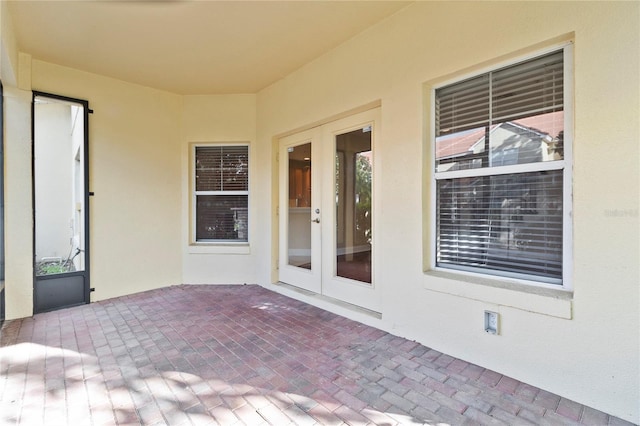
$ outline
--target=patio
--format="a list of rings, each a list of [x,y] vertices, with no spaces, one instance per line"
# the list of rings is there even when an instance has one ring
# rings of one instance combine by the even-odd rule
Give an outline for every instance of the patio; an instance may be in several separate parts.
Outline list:
[[[281,295],[257,286],[179,286],[154,290],[5,323],[0,336],[0,424],[121,424],[218,424],[229,425],[348,424],[352,425],[433,424],[555,424],[620,425],[630,423],[497,373]]]

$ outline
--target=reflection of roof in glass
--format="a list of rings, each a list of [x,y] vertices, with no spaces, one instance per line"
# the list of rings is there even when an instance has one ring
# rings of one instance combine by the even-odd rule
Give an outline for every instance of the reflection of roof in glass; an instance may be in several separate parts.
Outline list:
[[[478,128],[436,138],[436,158],[440,158],[453,157],[466,154],[471,150],[471,147],[484,137],[485,132],[485,128]]]
[[[455,157],[470,153],[474,145],[484,138],[486,130],[482,127],[436,138],[436,159]],[[511,123],[530,129],[542,135],[549,135],[553,138],[557,138],[559,134],[564,128],[564,111],[560,111],[514,120]],[[491,126],[492,130],[503,123]]]

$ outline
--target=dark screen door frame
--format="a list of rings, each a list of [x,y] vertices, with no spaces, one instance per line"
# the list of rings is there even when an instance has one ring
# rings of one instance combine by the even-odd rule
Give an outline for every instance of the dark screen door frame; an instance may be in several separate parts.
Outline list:
[[[89,224],[90,212],[89,198],[91,194],[89,188],[89,122],[88,117],[91,112],[88,101],[49,93],[34,91],[32,101],[32,191],[33,213],[33,271],[34,293],[34,314],[90,303],[90,228]],[[83,108],[84,131],[83,152],[83,179],[84,183],[83,196],[83,213],[84,231],[83,235],[84,243],[84,270],[45,276],[36,276],[36,225],[35,152],[35,100],[40,97],[78,105]]]

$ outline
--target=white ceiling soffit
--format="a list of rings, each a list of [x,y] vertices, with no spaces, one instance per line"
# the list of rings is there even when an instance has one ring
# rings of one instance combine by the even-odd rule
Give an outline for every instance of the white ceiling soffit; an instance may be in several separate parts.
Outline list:
[[[30,54],[32,58],[181,94],[208,94],[255,93],[406,6],[410,2],[390,1],[97,1],[37,1],[22,0],[9,2],[9,7],[20,51]]]

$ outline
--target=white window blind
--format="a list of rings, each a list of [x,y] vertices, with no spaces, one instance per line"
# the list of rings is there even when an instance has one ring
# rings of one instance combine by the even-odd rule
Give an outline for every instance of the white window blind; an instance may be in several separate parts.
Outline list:
[[[244,242],[248,241],[248,145],[217,145],[213,146],[195,146],[194,206],[195,214],[195,241],[231,241]]]
[[[471,129],[488,127],[493,124],[525,117],[563,110],[563,52],[559,51],[539,58],[495,71],[455,84],[437,90],[435,106],[436,122],[436,137]]]
[[[231,146],[206,146],[196,147],[196,191],[248,191],[248,146]]]
[[[486,126],[490,121],[490,112],[489,95],[490,91],[489,76],[488,74],[437,90],[435,108],[436,120],[436,137],[444,135]]]
[[[564,52],[561,50],[436,89],[435,94],[435,119],[436,241],[436,266],[440,267],[558,284],[562,284],[563,266],[565,165],[564,160]]]
[[[533,275],[540,277],[542,281],[555,281],[562,277],[562,171],[555,171],[440,180],[437,185],[438,221],[438,255],[437,262],[438,266],[469,270],[473,268],[500,271],[506,276]]]

